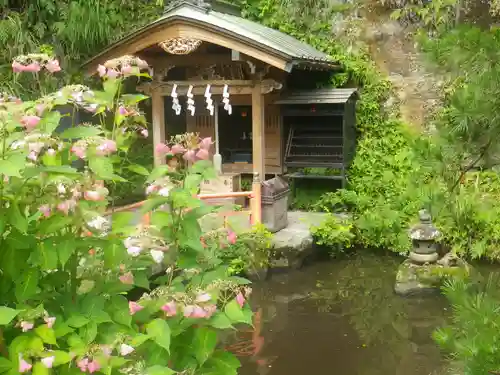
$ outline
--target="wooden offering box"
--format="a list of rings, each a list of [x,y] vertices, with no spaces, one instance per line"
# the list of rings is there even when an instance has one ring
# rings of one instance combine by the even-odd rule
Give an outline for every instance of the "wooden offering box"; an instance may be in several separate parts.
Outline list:
[[[214,179],[202,181],[200,194],[217,194],[235,192],[241,191],[241,174],[237,173],[223,173],[219,175]],[[241,198],[225,198],[209,199],[205,200],[208,204],[219,205],[225,205],[234,204],[243,205],[245,199],[240,197]]]

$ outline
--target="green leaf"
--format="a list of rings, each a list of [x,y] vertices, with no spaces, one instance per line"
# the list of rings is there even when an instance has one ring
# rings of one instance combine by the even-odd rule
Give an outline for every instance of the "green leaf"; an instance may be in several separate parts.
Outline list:
[[[176,373],[175,371],[167,367],[156,365],[154,366],[152,366],[146,369],[146,373],[149,375],[170,375]]]
[[[49,369],[41,362],[37,362],[33,365],[32,374],[35,375],[48,375],[49,373]]]
[[[65,239],[67,240],[60,241],[57,246],[57,251],[60,264],[61,263],[62,267],[66,266],[65,265],[76,250],[76,245],[74,241],[75,240]]]
[[[238,285],[247,285],[252,283],[251,281],[242,277],[235,276],[231,276],[230,278],[229,276],[229,280],[237,284]]]
[[[3,357],[0,357],[0,373],[3,373],[12,369],[13,367],[13,363],[7,359]]]
[[[141,345],[145,342],[152,338],[148,335],[138,333],[133,339],[132,338],[131,344],[133,347],[137,347]]]
[[[114,175],[113,172],[113,165],[110,158],[105,157],[94,157],[89,159],[89,166],[91,170],[101,178],[106,179],[112,179]]]
[[[169,172],[171,168],[167,165],[160,165],[162,166],[155,167],[152,171],[147,180],[147,182],[150,182],[156,180],[165,175]]]
[[[169,202],[170,201],[169,197],[155,197],[153,198],[147,199],[140,209],[139,212],[143,214],[152,211]]]
[[[127,299],[124,296],[116,295],[111,298],[110,305],[108,309],[110,313],[112,318],[116,323],[121,324],[126,326],[130,326],[132,319],[132,317],[129,312],[128,303]]]
[[[10,323],[19,313],[20,311],[7,307],[3,306],[0,306],[0,325],[6,325]]]
[[[59,351],[55,350],[57,351],[52,351],[51,353],[55,358],[53,366],[59,366],[68,363],[72,360],[72,356],[68,353],[63,351]]]
[[[138,271],[134,272],[134,285],[146,289],[150,290],[150,283],[146,272],[144,271]]]
[[[0,161],[0,173],[10,177],[21,177],[20,171],[24,169],[26,165],[26,159],[25,155],[19,154],[14,154],[5,159]]]
[[[127,253],[125,248],[123,245],[115,243],[110,243],[104,250],[104,266],[109,269],[113,268],[127,258]]]
[[[147,325],[147,332],[153,339],[157,344],[169,352],[170,350],[171,333],[170,328],[165,320],[160,319],[156,319],[152,321]]]
[[[58,257],[56,245],[52,241],[52,239],[47,239],[47,240],[40,242],[38,247],[36,251],[37,251],[37,256],[36,256],[38,263],[42,270],[48,271],[49,270],[53,270],[57,268],[58,262]]]
[[[215,349],[217,342],[217,333],[213,330],[206,327],[200,327],[195,330],[195,333],[191,348],[190,349],[193,353],[197,360],[200,365],[203,365],[207,359],[211,356]]]
[[[219,329],[226,329],[233,328],[231,321],[229,319],[225,313],[217,313],[210,319],[209,324],[213,327]]]
[[[27,218],[23,215],[22,214],[17,203],[18,202],[11,202],[11,205],[9,209],[9,213],[8,217],[10,220],[11,225],[21,232],[22,233],[26,233],[26,232],[28,228],[28,222]]]
[[[128,169],[133,172],[144,176],[148,176],[150,173],[146,168],[140,165],[136,164],[132,164],[126,167]]]
[[[202,176],[197,174],[188,174],[184,180],[184,188],[194,193],[197,193],[202,180]]]
[[[77,169],[73,168],[69,166],[64,165],[62,166],[46,166],[40,169],[41,172],[45,172],[49,174],[57,174],[71,176],[79,176],[80,174]]]
[[[23,272],[20,278],[17,282],[15,289],[15,296],[19,302],[24,302],[37,294],[37,288],[39,279],[39,275],[37,269],[30,269],[30,270]]]
[[[60,230],[64,228],[72,223],[72,218],[70,217],[57,214],[50,217],[41,221],[39,225],[38,229],[41,234],[51,234]]]
[[[94,137],[99,135],[103,132],[99,128],[91,126],[79,126],[75,127],[69,128],[62,132],[60,136],[61,138],[66,139],[77,139],[81,138]]]
[[[75,328],[79,328],[84,326],[89,323],[89,319],[84,316],[76,314],[71,316],[70,317],[66,323],[70,326]]]
[[[134,212],[118,212],[112,214],[111,222],[112,224],[112,228],[113,232],[115,232],[119,231],[124,228],[132,226],[133,222],[133,220],[136,215]]]
[[[51,112],[44,116],[41,121],[39,125],[39,127],[43,129],[46,134],[52,134],[57,127],[59,126],[60,122],[61,116],[60,112],[56,111],[51,111]]]
[[[57,345],[57,342],[55,333],[53,329],[48,327],[47,325],[43,325],[39,326],[34,330],[37,335],[46,343],[52,345]]]
[[[116,95],[121,81],[118,79],[108,79],[103,82],[104,93],[106,94],[106,98],[110,104],[112,103]]]
[[[219,375],[237,375],[238,370],[241,366],[240,362],[232,353],[221,350],[217,350],[211,358],[204,365],[202,373],[205,374],[211,373]]]
[[[234,323],[246,323],[250,325],[252,324],[251,314],[249,318],[248,314],[245,314],[243,310],[234,299],[233,300],[229,302],[226,306],[224,311],[229,319]]]
[[[87,344],[88,344],[92,343],[95,339],[97,335],[98,331],[98,326],[96,322],[94,321],[90,321],[87,325],[79,329],[79,334],[83,341]]]

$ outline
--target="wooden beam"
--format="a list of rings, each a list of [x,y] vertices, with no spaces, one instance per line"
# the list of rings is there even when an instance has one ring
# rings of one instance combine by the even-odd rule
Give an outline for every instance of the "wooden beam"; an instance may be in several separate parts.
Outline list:
[[[152,55],[144,53],[137,53],[138,57],[144,59],[149,65],[155,69],[164,69],[173,66],[208,66],[216,64],[230,64],[236,62],[232,60],[230,54],[202,54],[194,52],[194,53],[187,55],[170,55],[165,52],[164,55]]]
[[[151,96],[152,98],[152,124],[154,149],[157,144],[161,143],[165,143],[166,137],[165,118],[165,114],[164,97],[158,91],[153,91]],[[154,150],[154,162],[155,166],[159,166],[165,163],[165,158],[157,155]]]
[[[193,85],[192,95],[204,95],[207,84],[211,84],[211,93],[214,95],[219,95],[223,93],[224,85],[228,85],[230,95],[246,95],[253,94],[254,90],[254,81],[248,80],[198,80],[196,81],[170,81],[157,83],[157,82],[143,84],[137,87],[138,91],[142,92],[149,95],[153,92],[157,92],[164,96],[169,96],[171,93],[173,85],[177,83],[177,93],[180,95],[186,95],[190,85]],[[267,79],[260,82],[259,86],[262,95],[282,88],[282,84],[272,79]]]
[[[253,88],[252,97],[252,141],[253,163],[254,173],[257,173],[262,182],[265,178],[265,141],[264,137],[265,133],[264,124],[265,119],[264,114],[265,109],[264,96],[262,90],[262,81],[257,82]]]

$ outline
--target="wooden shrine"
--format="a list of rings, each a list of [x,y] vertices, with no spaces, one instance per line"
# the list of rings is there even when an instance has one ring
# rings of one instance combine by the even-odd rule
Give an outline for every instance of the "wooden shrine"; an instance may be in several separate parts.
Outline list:
[[[290,36],[241,17],[238,8],[220,2],[172,1],[159,19],[127,36],[109,47],[86,63],[84,68],[89,72],[94,72],[98,65],[110,59],[126,55],[136,55],[147,61],[153,70],[153,79],[140,85],[139,89],[151,96],[152,106],[152,126],[154,143],[164,142],[168,137],[185,132],[197,132],[202,137],[211,136],[216,142],[215,153],[222,159],[221,172],[229,175],[250,173],[254,175],[254,191],[267,174],[283,174],[293,167],[323,166],[340,169],[342,177],[355,149],[354,107],[357,96],[354,89],[330,89],[322,91],[322,98],[314,101],[316,84],[341,68],[325,54]],[[294,89],[298,77],[310,86]],[[163,160],[156,157],[155,164],[162,164]]]

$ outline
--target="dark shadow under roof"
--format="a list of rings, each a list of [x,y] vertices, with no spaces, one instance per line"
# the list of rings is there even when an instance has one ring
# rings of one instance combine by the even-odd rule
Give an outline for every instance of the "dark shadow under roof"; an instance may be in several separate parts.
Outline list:
[[[350,98],[357,99],[358,95],[357,89],[353,88],[332,88],[330,89],[295,90],[283,93],[281,97],[274,104],[345,104]]]

